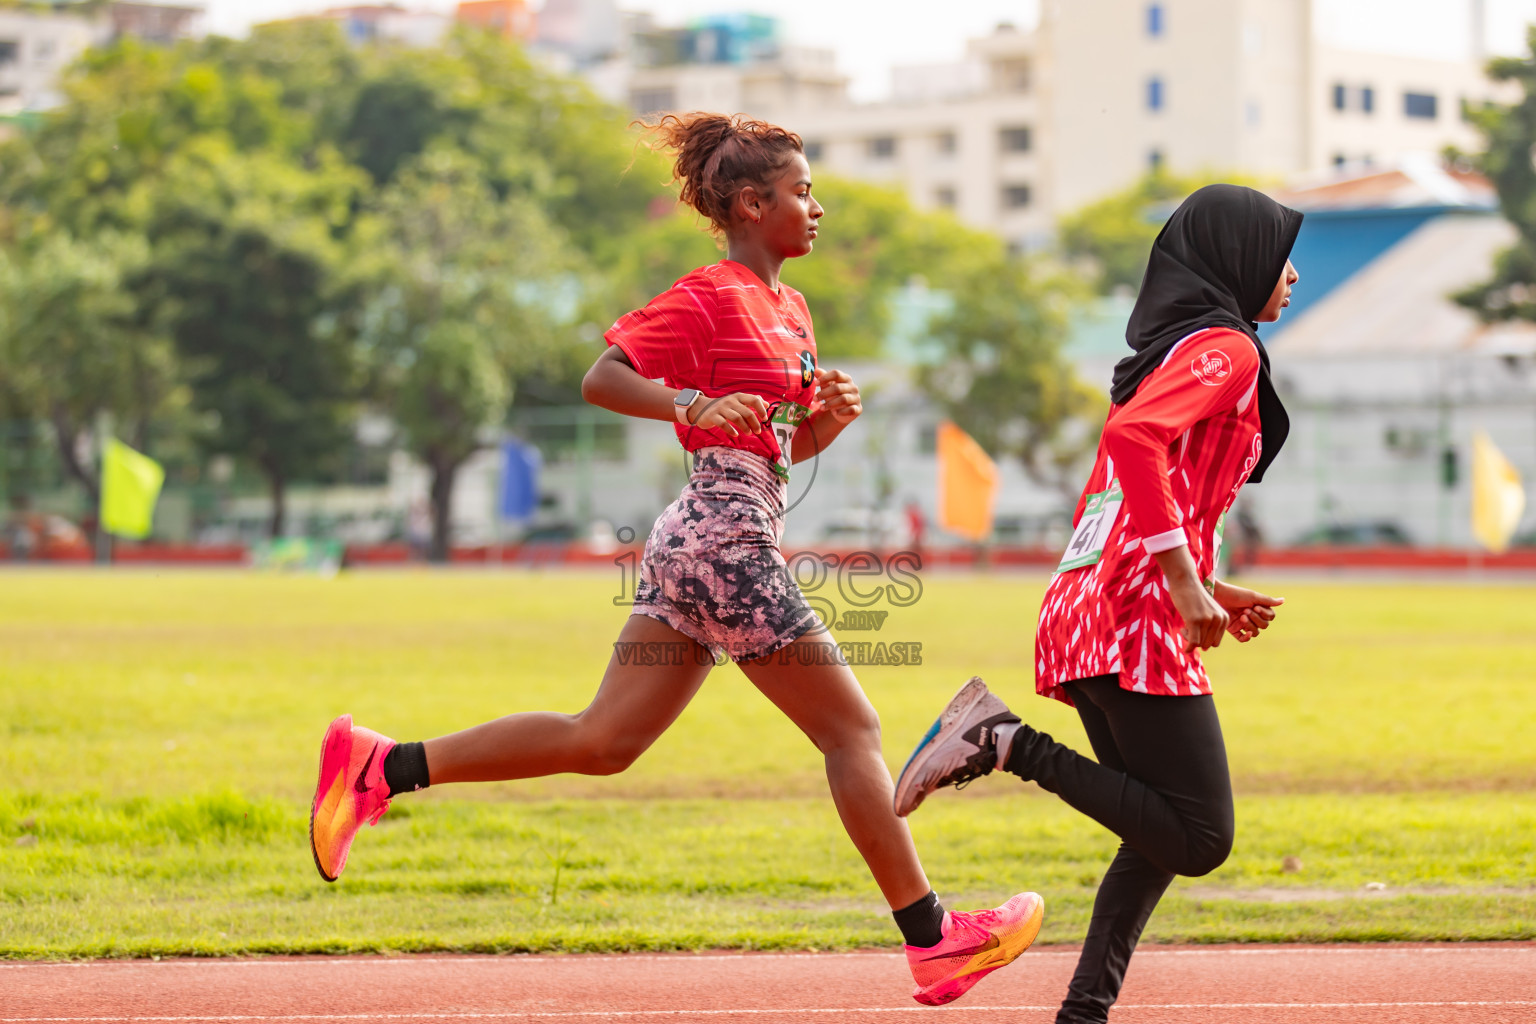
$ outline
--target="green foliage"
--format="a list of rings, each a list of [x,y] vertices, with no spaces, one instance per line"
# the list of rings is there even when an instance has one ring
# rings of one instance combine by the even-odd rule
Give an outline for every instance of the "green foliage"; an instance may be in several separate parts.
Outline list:
[[[829,358],[867,358],[877,355],[890,326],[890,299],[897,290],[918,276],[932,289],[952,290],[1003,258],[1003,244],[996,236],[963,226],[949,214],[917,212],[902,192],[891,188],[819,176],[815,186],[816,197],[827,211],[814,253],[785,266],[784,278],[803,293],[814,318],[819,351]]]
[[[138,294],[174,338],[185,363],[197,410],[203,414],[200,439],[209,451],[245,456],[267,477],[274,501],[271,535],[281,535],[287,482],[322,470],[346,445],[362,383],[349,327],[357,296],[338,272],[345,252],[332,236],[346,223],[362,189],[362,175],[332,159],[311,171],[270,155],[245,156],[210,145],[172,163],[148,224],[157,255],[136,281]]]
[[[29,412],[53,426],[60,460],[84,490],[92,507],[99,498],[96,468],[79,455],[103,416],[110,417],[117,432],[142,448],[150,420],[166,414],[180,395],[177,363],[166,336],[145,324],[125,278],[143,267],[149,255],[141,237],[110,232],[98,234],[89,245],[57,230],[0,253],[0,363],[10,368],[4,376],[5,403],[13,412]]]
[[[376,199],[371,210],[375,221],[362,234],[373,250],[369,301],[364,313],[364,341],[378,365],[377,399],[395,417],[408,447],[432,472],[433,558],[445,561],[448,549],[449,504],[455,472],[505,417],[516,376],[547,369],[576,310],[575,301],[581,290],[578,259],[539,208],[523,197],[498,198],[481,176],[475,163],[457,150],[433,150],[413,161]]]
[[[57,237],[99,254],[116,253],[113,238],[129,239],[134,262],[97,268],[140,334],[174,338],[175,348],[145,348],[146,357],[173,352],[191,386],[204,450],[238,455],[268,478],[275,501],[272,529],[281,530],[286,483],[322,474],[348,440],[351,419],[364,398],[380,403],[399,419],[408,442],[451,490],[452,470],[502,418],[520,377],[571,378],[598,331],[587,326],[584,345],[572,344],[576,323],[612,320],[590,268],[630,260],[626,231],[644,224],[658,161],[643,153],[635,175],[624,174],[633,157],[622,119],[575,82],[542,70],[511,44],[468,30],[434,50],[350,46],[333,23],[311,22],[259,28],[241,42],[217,37],[158,49],[129,39],[87,54],[64,84],[70,102],[0,149],[0,226],[21,267],[39,240]],[[51,376],[53,393],[26,393],[10,379],[0,389],[8,414],[52,416],[55,391],[69,390],[71,408],[99,408],[90,373]],[[131,378],[99,360],[91,372],[117,383]],[[61,350],[26,370],[35,379],[66,356]],[[83,301],[70,310],[77,321],[102,304]],[[5,344],[14,359],[42,349]],[[61,279],[51,294],[84,287]],[[60,443],[72,452],[77,429]]]
[[[1064,257],[1084,262],[1094,274],[1096,291],[1107,295],[1121,288],[1139,292],[1150,249],[1167,214],[1180,201],[1202,186],[1215,182],[1249,183],[1243,175],[1176,175],[1162,169],[1147,173],[1131,187],[1094,202],[1059,220],[1059,244]]]
[[[1042,263],[1003,258],[970,274],[956,291],[953,311],[934,322],[929,331],[942,350],[941,358],[922,369],[921,384],[952,420],[992,454],[1017,457],[1032,478],[1069,496],[1076,493],[1081,459],[1093,451],[1106,404],[1099,392],[1079,380],[1062,350],[1066,340],[1068,306],[1079,290],[1077,282]]]
[[[1498,58],[1488,63],[1488,76],[1495,81],[1517,83],[1524,95],[1512,105],[1489,104],[1466,112],[1485,139],[1485,152],[1473,159],[1480,170],[1490,178],[1496,189],[1503,214],[1519,233],[1516,243],[1496,256],[1493,277],[1456,295],[1457,302],[1477,313],[1484,321],[1536,320],[1536,169],[1531,160],[1536,141],[1536,26],[1527,36],[1528,55]]]

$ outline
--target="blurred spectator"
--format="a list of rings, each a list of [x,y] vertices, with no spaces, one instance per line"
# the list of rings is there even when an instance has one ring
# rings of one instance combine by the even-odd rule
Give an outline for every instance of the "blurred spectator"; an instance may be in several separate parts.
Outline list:
[[[1239,501],[1233,511],[1234,528],[1232,570],[1238,572],[1256,565],[1260,548],[1265,544],[1262,530],[1248,502]]]
[[[11,510],[4,524],[4,538],[12,561],[25,562],[30,559],[36,546],[38,535],[31,521],[33,515],[30,511],[30,500],[24,495],[15,495],[11,501]]]
[[[927,523],[925,515],[921,506],[916,500],[908,499],[905,508],[905,514],[907,522],[909,541],[909,549],[921,555]]]
[[[429,558],[432,532],[432,525],[430,508],[425,498],[417,498],[412,504],[407,515],[406,528],[406,540],[417,560],[425,561]]]

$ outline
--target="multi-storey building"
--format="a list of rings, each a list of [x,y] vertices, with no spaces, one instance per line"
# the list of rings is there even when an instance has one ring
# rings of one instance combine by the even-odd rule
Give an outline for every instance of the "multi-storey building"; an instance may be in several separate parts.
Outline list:
[[[64,101],[57,87],[65,69],[90,47],[128,34],[156,42],[169,42],[196,33],[202,12],[200,7],[169,4],[113,2],[101,10],[84,13],[60,5],[51,10],[41,6],[0,8],[0,117],[48,109]]]
[[[919,208],[951,207],[966,223],[996,231],[1017,246],[1030,247],[1047,239],[1058,216],[1130,183],[1154,166],[1188,173],[1235,171],[1274,180],[1346,166],[1391,165],[1405,155],[1479,145],[1463,108],[1504,95],[1482,75],[1480,50],[1461,60],[1435,60],[1344,50],[1324,43],[1313,28],[1312,0],[1046,0],[1034,31],[1001,25],[990,35],[969,41],[963,60],[952,64],[895,70],[891,100],[866,105],[852,102],[828,54],[777,47],[731,61],[702,59],[681,50],[665,61],[627,56],[618,87],[609,65],[607,94],[642,111],[708,109],[745,112],[773,119],[802,134],[814,164],[840,174],[900,184]],[[1469,0],[1468,16],[1476,19],[1481,5]]]
[[[1480,46],[1461,60],[1434,60],[1340,49],[1322,42],[1313,28],[1313,0],[1098,0],[1091,4],[1048,0],[1042,12],[1040,47],[1053,130],[1050,163],[1053,200],[1067,210],[1124,185],[1156,165],[1184,172],[1236,170],[1276,178],[1352,164],[1390,164],[1408,153],[1437,151],[1448,145],[1472,150],[1479,140],[1462,113],[1464,106],[1503,96],[1480,72]],[[1479,22],[1480,3],[1471,0],[1467,17]]]

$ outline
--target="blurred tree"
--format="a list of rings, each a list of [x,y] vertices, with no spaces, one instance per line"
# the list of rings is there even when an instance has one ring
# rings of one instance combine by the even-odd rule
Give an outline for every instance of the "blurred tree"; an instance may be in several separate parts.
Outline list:
[[[1121,289],[1139,292],[1151,247],[1173,206],[1202,186],[1219,181],[1247,184],[1253,180],[1241,175],[1176,175],[1162,169],[1147,173],[1131,187],[1091,203],[1059,221],[1059,249],[1068,260],[1080,261],[1095,279],[1096,292],[1107,295]]]
[[[994,456],[1015,456],[1033,479],[1070,497],[1076,497],[1082,459],[1094,450],[1100,421],[1108,405],[1100,392],[1079,380],[1064,354],[1070,302],[1081,297],[1082,285],[1073,275],[1015,258],[1003,258],[970,273],[956,290],[953,312],[933,323],[929,335],[941,347],[942,357],[920,371],[920,384],[957,424]]]
[[[7,311],[0,332],[0,353],[4,356],[6,404],[12,411],[44,419],[52,426],[62,467],[84,489],[90,509],[99,503],[99,471],[89,458],[99,417],[109,416],[114,430],[136,447],[144,449],[151,419],[168,413],[179,396],[178,368],[168,339],[145,323],[124,281],[144,266],[148,251],[140,236],[101,233],[86,244],[63,232],[54,232],[0,253],[0,305]]]
[[[994,264],[1003,258],[1003,243],[997,236],[963,226],[951,214],[917,211],[900,190],[819,175],[813,191],[826,212],[814,253],[785,266],[785,279],[803,293],[814,318],[819,352],[830,359],[878,357],[891,325],[891,300],[898,290],[919,277],[930,289],[953,291],[972,278],[980,267]]]
[[[268,155],[244,156],[211,144],[170,166],[148,223],[154,254],[134,283],[138,295],[175,340],[192,387],[194,408],[201,414],[199,441],[208,452],[244,456],[266,477],[273,503],[270,535],[284,533],[287,484],[323,469],[346,446],[363,383],[354,342],[361,290],[341,269],[346,252],[334,235],[350,221],[367,182],[363,173],[332,158],[309,170]]]
[[[1489,177],[1497,190],[1501,211],[1518,232],[1515,244],[1496,255],[1493,277],[1454,296],[1458,302],[1477,313],[1484,321],[1536,320],[1536,168],[1532,154],[1536,152],[1536,25],[1527,35],[1527,55],[1497,58],[1488,63],[1488,76],[1495,81],[1516,83],[1524,94],[1518,102],[1508,106],[1496,104],[1470,108],[1465,112],[1486,140],[1486,152],[1473,158],[1476,167]]]
[[[371,252],[360,265],[371,283],[362,336],[377,372],[376,395],[398,424],[407,448],[430,469],[431,559],[446,561],[451,539],[451,500],[459,470],[504,421],[517,378],[556,366],[577,322],[584,291],[580,260],[538,207],[522,197],[497,198],[473,158],[457,150],[432,149],[407,164],[370,207],[371,223],[358,238]]]

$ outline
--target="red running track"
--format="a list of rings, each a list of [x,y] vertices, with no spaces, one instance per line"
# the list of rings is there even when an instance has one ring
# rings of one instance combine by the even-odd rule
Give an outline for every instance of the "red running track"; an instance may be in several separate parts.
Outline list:
[[[0,964],[0,1024],[111,1022],[483,1021],[490,1022],[710,1022],[890,1024],[932,1014],[955,1024],[1049,1024],[1075,962],[1076,951],[1057,947],[1036,950],[988,978],[962,1000],[943,1009],[922,1008],[907,998],[910,984],[902,957],[891,953],[376,957]],[[1138,953],[1111,1021],[1129,1024],[1314,1024],[1531,1024],[1536,1021],[1536,944],[1508,944],[1147,948]]]

